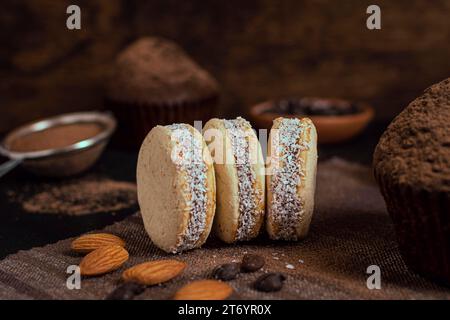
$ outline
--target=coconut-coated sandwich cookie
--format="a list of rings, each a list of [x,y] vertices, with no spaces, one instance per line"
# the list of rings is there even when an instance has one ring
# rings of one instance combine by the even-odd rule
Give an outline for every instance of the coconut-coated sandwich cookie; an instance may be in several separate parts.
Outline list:
[[[217,197],[217,209],[213,228],[216,235],[222,240],[228,243],[232,243],[238,241],[249,240],[257,236],[264,220],[265,202],[265,170],[262,152],[258,139],[249,122],[239,117],[233,120],[217,119],[212,119],[206,123],[203,132],[213,159],[216,177]]]
[[[137,168],[137,186],[138,200],[145,228],[154,244],[166,252],[176,253],[199,247],[206,241],[212,226],[215,209],[215,180],[213,164],[205,142],[201,134],[191,126],[186,124],[174,124],[165,126],[157,126],[152,129],[144,140],[139,153]]]
[[[294,118],[280,118],[275,119],[269,136],[268,155],[269,159],[266,178],[267,188],[267,211],[266,226],[269,236],[273,239],[290,241],[302,239],[307,235],[313,212],[317,161],[317,136],[315,128],[311,120],[307,118],[300,119]]]

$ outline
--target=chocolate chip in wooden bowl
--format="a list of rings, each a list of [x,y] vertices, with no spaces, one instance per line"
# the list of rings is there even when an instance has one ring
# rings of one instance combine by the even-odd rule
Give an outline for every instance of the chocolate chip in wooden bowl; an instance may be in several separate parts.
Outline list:
[[[266,273],[268,274],[264,274],[257,279],[254,284],[254,288],[259,291],[268,292],[273,292],[281,290],[281,289],[286,278],[283,274],[279,273]]]
[[[224,264],[217,266],[213,271],[213,275],[212,273],[213,278],[218,280],[227,281],[235,279],[240,272],[240,265],[237,263],[226,263],[228,264]]]
[[[243,258],[241,265],[241,270],[244,272],[254,272],[260,269],[264,266],[265,262],[264,258],[258,255],[250,254],[246,254]]]
[[[145,290],[145,286],[135,282],[125,282],[120,285],[105,298],[107,300],[130,300],[134,299],[135,296],[140,294]]]
[[[265,112],[272,113],[277,113],[289,115],[310,116],[335,116],[356,114],[362,111],[361,105],[347,101],[338,99],[314,98],[302,98],[300,99],[284,99],[274,102],[272,108],[266,110]]]

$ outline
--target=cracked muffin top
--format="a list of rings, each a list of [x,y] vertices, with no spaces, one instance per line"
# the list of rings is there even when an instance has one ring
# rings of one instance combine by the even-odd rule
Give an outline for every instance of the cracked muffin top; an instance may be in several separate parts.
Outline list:
[[[374,167],[377,174],[383,175],[394,183],[420,189],[450,192],[450,78],[440,82],[425,90],[423,94],[408,105],[393,121],[381,137],[374,154]]]
[[[204,69],[191,59],[185,51],[175,43],[167,39],[156,37],[144,37],[132,43],[119,54],[114,65],[114,71],[108,83],[108,96],[113,100],[123,102],[134,102],[140,104],[176,104],[202,101],[209,98],[214,97],[218,94],[218,85],[215,79]]]

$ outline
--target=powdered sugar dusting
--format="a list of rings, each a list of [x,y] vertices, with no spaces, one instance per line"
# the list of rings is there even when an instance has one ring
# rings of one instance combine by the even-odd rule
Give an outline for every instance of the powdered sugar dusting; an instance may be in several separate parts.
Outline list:
[[[269,215],[278,228],[278,231],[275,236],[277,239],[288,240],[297,240],[296,228],[302,218],[304,213],[304,208],[303,199],[300,199],[297,192],[297,187],[304,176],[304,164],[299,156],[300,153],[308,149],[308,145],[304,142],[299,140],[306,125],[297,118],[291,119],[283,119],[279,127],[278,145],[276,147],[279,159],[279,165],[274,170],[271,184],[272,200],[268,210]]]
[[[189,127],[184,124],[174,124],[165,127],[172,131],[172,139],[175,143],[176,153],[180,161],[175,162],[178,168],[186,172],[187,182],[187,187],[186,194],[190,195],[190,199],[188,203],[191,209],[187,228],[183,234],[179,237],[177,245],[174,249],[174,253],[194,248],[206,228],[207,194],[206,184],[207,178],[207,167],[203,160],[203,147],[201,139],[195,138]]]
[[[238,226],[236,236],[236,240],[250,240],[253,230],[258,221],[258,219],[263,213],[261,209],[263,200],[263,193],[259,188],[255,188],[256,182],[256,174],[252,167],[250,156],[250,150],[248,138],[245,130],[251,129],[250,123],[241,117],[231,120],[224,120],[224,125],[230,137],[232,150],[234,155],[238,179],[239,214]]]

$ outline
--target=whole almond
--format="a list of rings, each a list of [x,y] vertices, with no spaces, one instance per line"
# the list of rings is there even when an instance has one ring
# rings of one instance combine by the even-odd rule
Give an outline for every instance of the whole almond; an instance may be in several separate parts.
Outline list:
[[[83,258],[79,266],[80,268],[81,275],[90,276],[98,275],[106,273],[117,269],[121,266],[128,260],[129,256],[128,252],[121,246],[117,245],[110,246],[101,247],[91,252]]]
[[[71,245],[72,250],[82,253],[87,253],[95,250],[101,247],[113,245],[117,245],[123,247],[125,246],[125,242],[119,237],[111,234],[103,233],[99,233],[95,234],[88,234],[81,236],[73,241]]]
[[[232,287],[225,283],[220,281],[214,280],[198,280],[200,281],[195,281],[186,285],[177,291],[174,297],[175,300],[223,300],[227,298],[231,295],[233,291]]]
[[[186,266],[187,265],[183,262],[175,260],[159,260],[155,261],[152,261],[139,264],[128,269],[123,272],[122,277],[124,281],[128,281],[135,282],[146,285],[153,285],[165,282],[170,280],[182,273]]]

